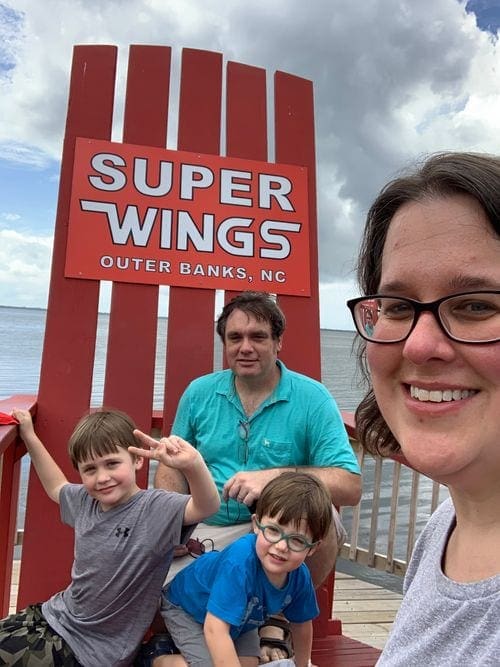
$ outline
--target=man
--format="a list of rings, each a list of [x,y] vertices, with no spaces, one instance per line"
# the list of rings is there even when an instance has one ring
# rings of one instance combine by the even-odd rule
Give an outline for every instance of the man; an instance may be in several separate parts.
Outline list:
[[[216,483],[223,501],[220,510],[195,529],[192,537],[210,541],[219,550],[250,529],[251,509],[266,484],[285,470],[298,470],[316,475],[326,485],[334,505],[356,505],[361,498],[361,481],[358,465],[346,433],[339,410],[329,392],[321,383],[288,369],[278,359],[285,327],[285,317],[271,296],[261,292],[243,292],[225,306],[217,322],[217,332],[222,340],[229,369],[209,374],[192,381],[181,398],[171,433],[185,439],[200,451]],[[336,511],[333,507],[334,527],[315,554],[306,560],[316,587],[320,585],[332,569],[345,534]],[[186,480],[176,471],[160,464],[155,477],[155,486],[181,492],[189,492]],[[174,562],[169,573],[169,579],[191,560],[186,556]]]

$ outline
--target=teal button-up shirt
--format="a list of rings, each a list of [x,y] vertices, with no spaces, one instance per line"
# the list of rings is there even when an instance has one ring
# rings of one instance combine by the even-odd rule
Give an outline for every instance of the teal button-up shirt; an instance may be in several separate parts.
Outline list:
[[[326,387],[317,381],[288,369],[281,361],[277,361],[281,374],[280,381],[272,393],[250,417],[246,416],[235,388],[234,375],[231,370],[224,370],[197,378],[188,386],[181,398],[171,433],[186,439],[200,451],[214,479],[220,494],[226,481],[239,471],[298,466],[336,467],[355,473],[361,472],[348,439],[339,409]],[[231,500],[222,502],[219,511],[204,523],[224,525],[250,521],[250,513],[246,505]]]

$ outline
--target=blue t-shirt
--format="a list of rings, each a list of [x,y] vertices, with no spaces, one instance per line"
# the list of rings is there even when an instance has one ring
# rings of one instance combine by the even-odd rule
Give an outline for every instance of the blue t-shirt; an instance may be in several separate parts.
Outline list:
[[[234,639],[242,634],[260,627],[269,615],[282,612],[289,621],[296,623],[307,622],[319,614],[314,588],[308,568],[303,564],[297,569],[289,573],[286,584],[280,589],[274,586],[267,577],[257,556],[255,547],[256,535],[252,533],[242,537],[226,547],[222,552],[207,552],[177,574],[164,592],[170,602],[180,607],[200,624],[204,623],[207,611],[230,625],[230,635]]]
[[[187,440],[200,451],[214,479],[220,493],[226,481],[239,471],[299,466],[335,467],[359,474],[359,467],[347,435],[339,409],[328,390],[319,382],[301,374],[288,370],[282,362],[277,361],[281,374],[280,380],[272,393],[250,418],[245,414],[234,384],[234,374],[229,369],[200,377],[191,382],[181,397],[172,429],[172,433]],[[204,522],[216,525],[229,525],[250,520],[250,513],[246,505],[232,501],[222,503],[219,511]]]

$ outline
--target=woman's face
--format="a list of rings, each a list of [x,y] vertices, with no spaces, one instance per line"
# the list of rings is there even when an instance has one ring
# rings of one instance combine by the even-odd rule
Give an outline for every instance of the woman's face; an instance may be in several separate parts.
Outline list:
[[[423,312],[407,341],[386,345],[367,343],[367,355],[376,398],[382,413],[408,460],[413,466],[437,480],[462,488],[485,488],[489,482],[498,484],[500,468],[500,343],[477,345],[459,344],[447,338],[430,312]],[[484,212],[475,199],[464,194],[407,203],[399,209],[390,224],[383,252],[379,293],[408,297],[421,301],[430,301],[456,293],[479,290],[500,289],[500,240],[493,232]],[[461,400],[442,401],[442,392],[451,392]],[[433,392],[429,401],[428,392]]]

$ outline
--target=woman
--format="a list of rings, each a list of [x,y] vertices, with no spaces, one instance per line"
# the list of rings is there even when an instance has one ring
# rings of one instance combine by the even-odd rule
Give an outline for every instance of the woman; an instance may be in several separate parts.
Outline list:
[[[356,412],[359,438],[368,451],[385,455],[402,451],[411,466],[449,487],[451,497],[437,509],[417,542],[405,579],[405,596],[379,665],[500,665],[500,389],[500,159],[486,155],[447,153],[433,156],[417,170],[386,185],[369,210],[359,261],[358,277],[364,297],[347,302],[363,342],[362,357],[366,356],[372,387]],[[375,325],[370,336],[363,326],[368,310]]]

